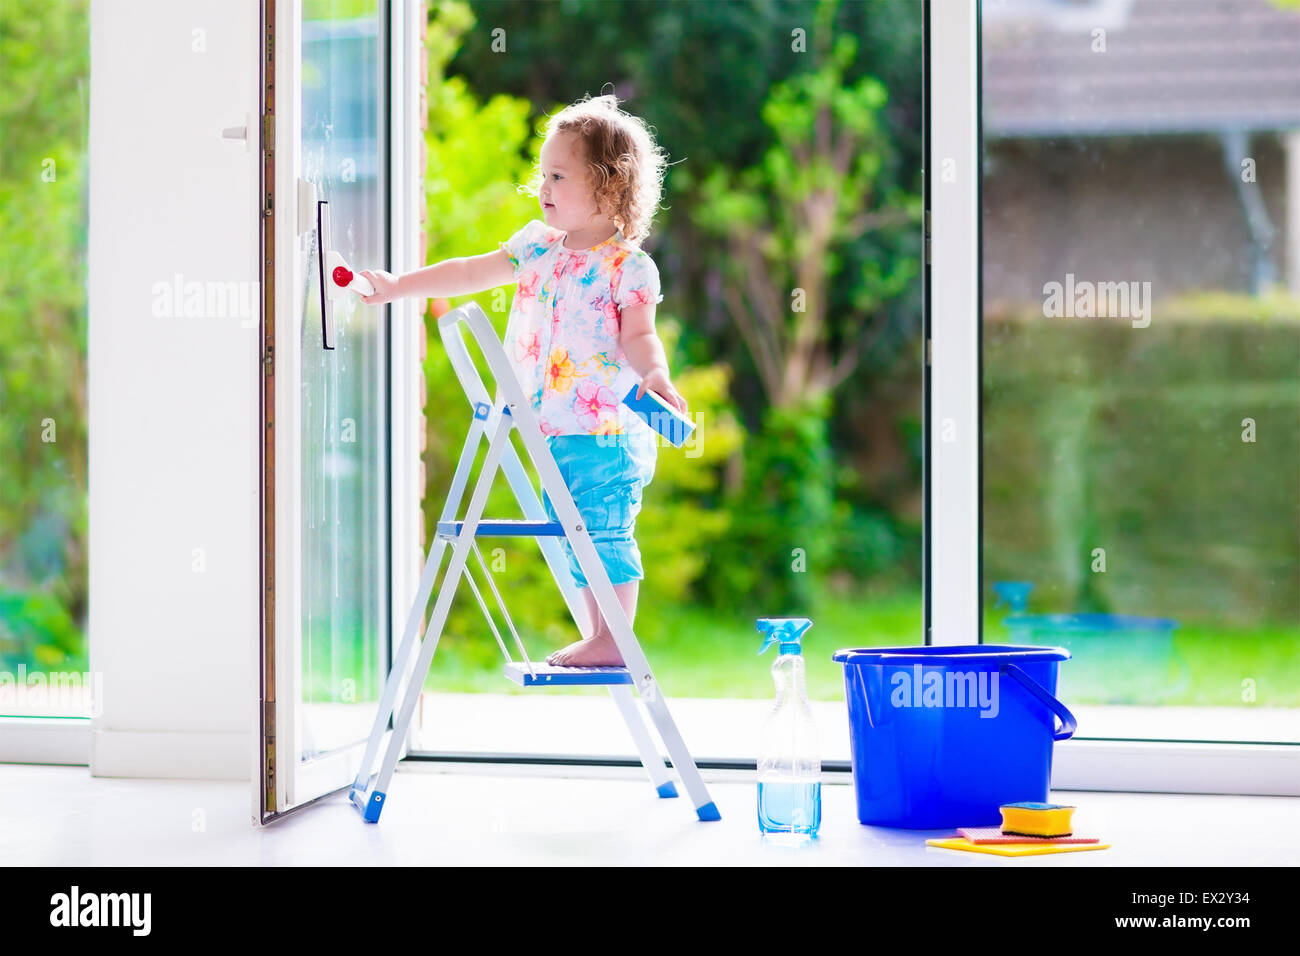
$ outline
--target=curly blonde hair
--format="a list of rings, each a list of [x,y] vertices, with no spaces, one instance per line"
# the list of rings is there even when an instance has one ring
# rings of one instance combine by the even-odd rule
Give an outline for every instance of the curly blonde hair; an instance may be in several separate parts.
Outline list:
[[[546,127],[546,138],[558,133],[575,133],[584,151],[596,207],[620,227],[625,238],[639,245],[649,234],[653,218],[660,202],[667,163],[663,150],[656,144],[645,121],[620,109],[613,93],[594,97],[586,96],[549,117]],[[542,177],[538,166],[526,191],[535,197],[540,190]]]

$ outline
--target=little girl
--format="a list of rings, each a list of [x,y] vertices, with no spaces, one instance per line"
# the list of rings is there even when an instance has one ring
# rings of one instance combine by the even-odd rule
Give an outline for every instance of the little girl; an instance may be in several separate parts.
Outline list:
[[[629,620],[634,620],[639,581],[645,576],[633,532],[645,485],[653,479],[658,436],[620,401],[639,377],[638,398],[650,389],[683,414],[688,406],[670,380],[664,348],[654,330],[655,306],[661,299],[657,266],[641,248],[660,200],[665,160],[643,121],[621,110],[613,94],[580,100],[550,117],[531,191],[541,203],[542,220],[532,220],[492,253],[448,260],[396,277],[384,271],[361,270],[376,290],[362,301],[375,306],[404,296],[453,297],[518,282],[503,345],[540,421],[545,438]],[[624,662],[566,539],[569,568],[585,599],[594,633],[548,656],[547,663],[566,666],[621,666]],[[543,496],[549,520],[558,520],[548,495]]]

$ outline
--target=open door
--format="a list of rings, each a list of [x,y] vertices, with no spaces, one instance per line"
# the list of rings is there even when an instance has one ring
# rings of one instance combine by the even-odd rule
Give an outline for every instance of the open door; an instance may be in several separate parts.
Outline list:
[[[386,308],[368,308],[352,293],[330,303],[322,293],[322,251],[335,250],[358,269],[389,261],[390,77],[393,19],[384,0],[263,0],[264,106],[263,136],[265,297],[264,306],[263,584],[256,822],[263,823],[346,786],[354,776],[388,668],[392,593],[391,486],[391,354]]]

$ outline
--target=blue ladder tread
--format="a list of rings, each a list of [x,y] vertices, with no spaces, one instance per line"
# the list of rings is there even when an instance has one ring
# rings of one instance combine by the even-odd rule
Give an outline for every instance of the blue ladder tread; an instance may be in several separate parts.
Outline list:
[[[482,519],[476,529],[475,537],[524,536],[534,537],[543,536],[564,536],[563,525],[557,521],[518,519]],[[464,521],[439,521],[437,525],[437,534],[442,537],[458,537],[464,525]]]
[[[537,677],[529,673],[528,666],[523,662],[510,662],[505,665],[505,676],[523,687],[544,687],[551,686],[633,684],[630,673],[626,667],[567,667],[534,662],[531,666]]]

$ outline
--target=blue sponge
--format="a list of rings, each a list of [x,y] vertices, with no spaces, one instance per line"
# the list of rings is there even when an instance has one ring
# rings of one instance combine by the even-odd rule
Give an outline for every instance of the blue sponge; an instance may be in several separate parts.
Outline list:
[[[634,385],[623,399],[623,403],[631,409],[648,425],[676,447],[681,447],[692,432],[696,426],[652,391],[647,389],[643,396],[639,400],[635,398],[639,386]]]

